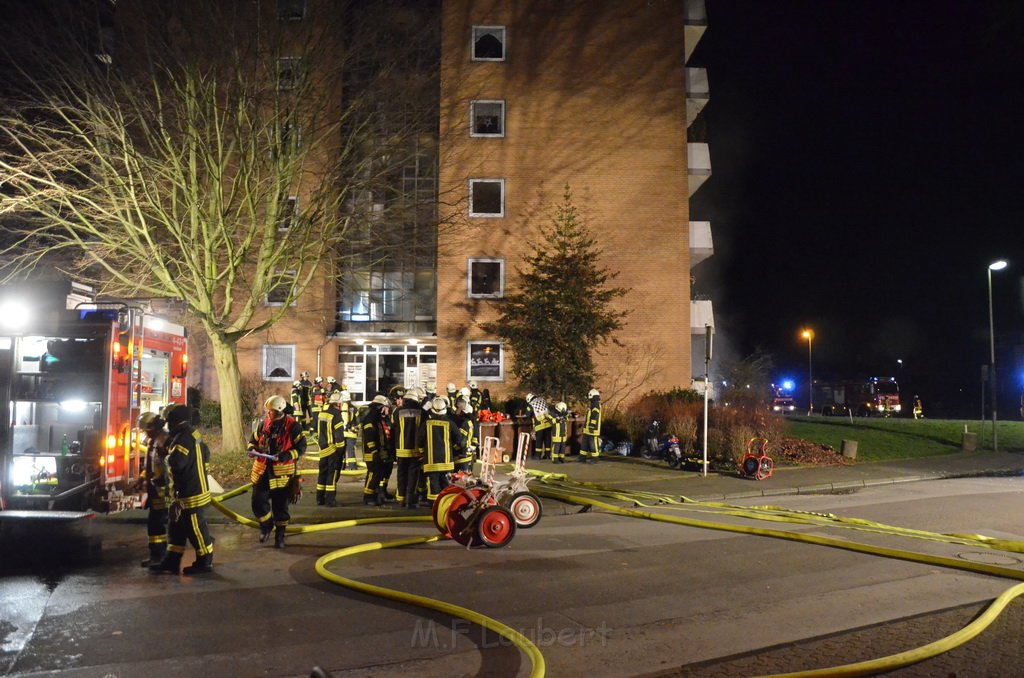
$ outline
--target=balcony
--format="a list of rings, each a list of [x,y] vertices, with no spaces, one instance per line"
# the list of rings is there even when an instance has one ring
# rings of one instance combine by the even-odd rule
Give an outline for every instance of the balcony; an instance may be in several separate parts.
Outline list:
[[[689,127],[704,108],[709,99],[709,89],[707,72],[706,68],[693,68],[687,67],[685,71],[687,127]]]
[[[688,62],[694,50],[701,39],[706,29],[707,23],[706,9],[704,0],[685,0],[685,21],[684,32],[685,54],[686,62]]]
[[[692,142],[687,144],[687,157],[689,192],[689,197],[692,197],[703,184],[711,174],[711,164],[709,147],[707,143],[700,143]]]
[[[689,221],[689,228],[690,266],[691,270],[701,262],[713,255],[714,251],[710,221]]]
[[[691,335],[704,335],[705,331],[705,326],[715,327],[712,301],[709,299],[701,299],[697,300],[691,300],[690,319]]]

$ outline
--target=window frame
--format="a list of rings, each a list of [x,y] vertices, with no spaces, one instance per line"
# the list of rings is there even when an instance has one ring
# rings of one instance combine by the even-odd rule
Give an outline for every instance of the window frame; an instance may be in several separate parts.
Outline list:
[[[281,212],[279,214],[277,231],[280,233],[288,233],[297,219],[299,204],[299,195],[290,194],[286,196],[282,202]]]
[[[501,218],[505,217],[505,213],[506,191],[504,178],[470,178],[468,181],[468,216],[475,218]],[[500,204],[498,213],[478,213],[474,211],[473,189],[475,183],[498,183],[500,187]]]
[[[507,27],[503,25],[472,25],[470,33],[470,55],[471,61],[482,62],[503,62],[507,60],[508,50],[508,34]],[[500,31],[501,37],[502,54],[501,57],[477,57],[475,47],[477,40],[478,31],[485,32]]]
[[[296,344],[272,344],[264,343],[261,348],[261,376],[264,381],[281,382],[290,382],[296,379]],[[269,376],[272,370],[268,370],[268,348],[280,349],[289,349],[291,356],[290,372],[288,376],[282,377]]]
[[[469,111],[469,127],[470,137],[477,138],[504,138],[506,134],[506,101],[495,99],[470,100]],[[496,104],[500,105],[499,127],[499,132],[495,133],[479,132],[476,129],[476,106],[479,104]]]
[[[303,60],[302,56],[282,56],[277,58],[276,65],[276,80],[278,91],[290,91],[296,89],[302,76]],[[282,77],[285,72],[291,73],[286,81]],[[285,64],[290,64],[292,68],[285,68]]]
[[[263,300],[264,307],[282,307],[286,305],[284,301],[272,301],[270,297],[274,290],[283,284],[283,282],[277,282],[269,289]],[[293,283],[297,280],[297,271],[294,269],[287,269],[276,273],[277,278],[282,280],[286,276],[291,276]],[[294,308],[297,304],[298,296],[288,305]]]
[[[466,356],[467,356],[466,369],[467,381],[472,380],[480,381],[499,382],[504,381],[505,361],[504,342],[497,340],[468,340],[466,345],[467,349]],[[498,355],[498,375],[493,375],[483,374],[478,371],[474,373],[473,356],[473,350],[475,345],[488,345],[497,347]],[[475,366],[478,368],[485,366]]]
[[[468,259],[467,272],[467,298],[474,299],[498,299],[504,297],[505,287],[505,259],[502,257],[472,257]],[[473,266],[478,263],[499,263],[498,287],[498,291],[494,293],[474,293],[473,288]]]
[[[277,0],[277,17],[278,21],[302,21],[305,17],[307,6],[306,0]],[[298,12],[292,11],[298,8]]]

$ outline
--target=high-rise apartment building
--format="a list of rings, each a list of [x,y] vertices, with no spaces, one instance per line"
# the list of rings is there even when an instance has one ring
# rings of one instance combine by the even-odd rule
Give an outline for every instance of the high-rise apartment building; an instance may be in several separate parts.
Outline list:
[[[423,129],[413,139],[407,162],[387,175],[390,185],[352,197],[385,214],[400,214],[387,256],[363,253],[355,246],[302,297],[283,321],[239,343],[240,372],[264,379],[268,391],[285,392],[302,370],[342,380],[358,399],[393,386],[477,382],[498,398],[517,392],[512,354],[480,325],[496,317],[495,306],[517,283],[517,270],[532,247],[542,247],[541,229],[549,227],[566,188],[604,255],[596,264],[619,274],[614,283],[629,290],[620,305],[629,312],[616,343],[604,346],[596,360],[600,388],[609,398],[626,399],[651,391],[690,386],[693,376],[702,374],[705,325],[714,326],[709,300],[691,298],[691,268],[712,253],[710,224],[691,218],[689,199],[711,172],[707,145],[700,135],[700,111],[708,97],[706,72],[687,65],[705,25],[703,0],[439,0],[405,3],[405,10],[419,12],[424,30],[437,37],[423,58],[440,62]],[[320,20],[338,4],[330,0],[263,0],[276,11],[261,13],[285,30]],[[194,354],[191,377],[211,392],[215,377],[210,358]],[[287,86],[289,75],[309,66],[281,52],[278,77]],[[381,138],[387,138],[386,121],[401,118],[403,110],[384,101]],[[358,90],[358,79],[342,74],[338,96]],[[279,304],[268,294],[264,305]]]

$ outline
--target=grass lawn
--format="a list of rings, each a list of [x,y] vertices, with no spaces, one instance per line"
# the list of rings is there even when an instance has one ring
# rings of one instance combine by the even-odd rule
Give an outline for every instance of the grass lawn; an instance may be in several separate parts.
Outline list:
[[[960,451],[964,428],[979,436],[978,450],[992,450],[991,422],[985,422],[983,435],[980,420],[915,420],[907,418],[889,419],[859,418],[827,417],[787,417],[785,428],[786,435],[827,445],[839,451],[843,439],[854,440],[858,442],[857,461],[878,461],[940,455]],[[998,422],[999,451],[1024,452],[1024,421]]]

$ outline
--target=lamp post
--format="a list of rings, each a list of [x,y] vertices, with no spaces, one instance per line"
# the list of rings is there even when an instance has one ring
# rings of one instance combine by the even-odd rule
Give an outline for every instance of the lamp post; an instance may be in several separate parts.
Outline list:
[[[812,343],[814,335],[814,331],[808,328],[803,330],[801,336],[807,340],[808,350],[808,393],[809,403],[808,414],[810,417],[813,413],[813,382],[812,359]]]
[[[997,420],[997,400],[995,351],[994,346],[994,328],[992,282],[992,271],[998,271],[1007,267],[1007,262],[1003,260],[998,260],[989,264],[987,272],[988,292],[988,302],[990,333],[990,364],[989,374],[990,384],[993,436],[993,451],[998,451]]]

